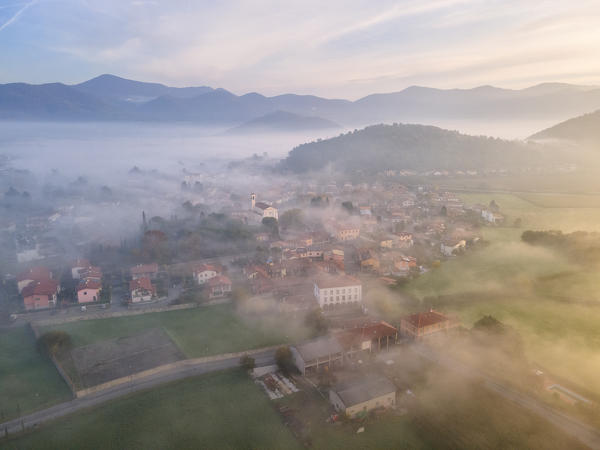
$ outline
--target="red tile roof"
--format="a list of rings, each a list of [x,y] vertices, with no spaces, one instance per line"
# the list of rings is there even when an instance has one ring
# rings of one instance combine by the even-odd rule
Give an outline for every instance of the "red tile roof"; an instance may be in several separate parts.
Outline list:
[[[213,287],[225,285],[232,285],[231,280],[227,277],[223,275],[219,275],[217,276],[212,278],[208,280],[207,284],[211,287]]]
[[[34,281],[26,286],[22,291],[22,296],[25,298],[34,295],[46,295],[51,296],[57,293],[59,284],[55,280],[47,279],[49,280]]]
[[[101,282],[89,279],[85,279],[87,280],[82,280],[82,282],[78,285],[77,290],[78,291],[88,289],[99,289],[103,288]]]
[[[135,291],[133,290],[141,289],[145,290],[149,292],[154,292],[155,288],[152,284],[150,279],[146,277],[142,277],[131,281],[129,285],[130,291]]]
[[[72,268],[82,267],[87,267],[91,266],[89,260],[83,258],[79,258],[72,263]]]
[[[33,267],[28,270],[17,275],[17,281],[22,281],[30,279],[30,280],[34,280],[38,281],[47,280],[52,278],[52,274],[48,268],[41,266]]]
[[[427,312],[418,313],[405,317],[401,320],[405,320],[415,327],[420,328],[447,321],[450,319],[442,314],[433,310],[431,310]]]

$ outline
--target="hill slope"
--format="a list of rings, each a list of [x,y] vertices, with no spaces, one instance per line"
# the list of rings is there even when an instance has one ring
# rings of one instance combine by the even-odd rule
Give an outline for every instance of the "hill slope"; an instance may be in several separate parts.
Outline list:
[[[241,134],[252,133],[275,132],[289,132],[313,130],[339,129],[340,125],[332,121],[318,117],[310,116],[304,116],[284,111],[277,111],[249,121],[241,125],[228,130],[228,134]]]
[[[535,134],[528,139],[539,140],[550,139],[567,140],[577,142],[581,142],[600,143],[600,109],[598,111],[571,119],[560,123],[552,127]]]
[[[354,171],[358,170],[371,171],[382,171],[388,169],[404,169],[421,171],[432,170],[462,170],[491,168],[506,169],[547,165],[553,160],[542,153],[542,149],[539,145],[478,136],[471,136],[431,126],[396,124],[371,126],[361,130],[344,134],[334,138],[301,145],[293,149],[282,163],[282,168],[297,172],[325,168],[329,163],[339,170]]]

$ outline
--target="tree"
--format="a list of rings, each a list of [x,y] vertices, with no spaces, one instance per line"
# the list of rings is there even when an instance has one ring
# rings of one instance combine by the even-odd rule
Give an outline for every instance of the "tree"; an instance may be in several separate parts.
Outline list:
[[[447,208],[444,204],[444,206],[442,206],[440,211],[440,215],[445,217],[446,215],[447,217]]]
[[[240,365],[249,371],[254,369],[255,367],[255,359],[250,356],[246,354],[240,358]]]
[[[318,336],[326,333],[328,329],[328,323],[321,310],[318,308],[312,310],[306,315],[305,320],[305,324],[312,330],[314,335]]]
[[[352,214],[354,209],[353,204],[351,201],[344,201],[341,205],[343,209],[348,210],[346,211],[350,214]]]
[[[276,219],[272,217],[264,217],[261,222],[263,226],[272,237],[278,239],[279,237],[279,230],[278,223]]]
[[[54,330],[45,333],[39,337],[36,344],[39,352],[48,356],[55,356],[60,353],[67,351],[72,347],[72,343],[70,335],[63,331]]]
[[[277,365],[281,371],[287,374],[294,369],[294,365],[293,356],[291,350],[289,346],[280,346],[276,351],[275,356],[275,360]]]
[[[279,222],[283,230],[284,229],[300,229],[304,227],[304,214],[302,210],[297,208],[285,211],[279,218]]]
[[[522,225],[522,219],[519,217],[515,219],[514,224],[513,224],[515,228],[520,228]]]
[[[495,212],[499,212],[499,207],[495,200],[491,200],[489,204],[489,207],[491,211]]]

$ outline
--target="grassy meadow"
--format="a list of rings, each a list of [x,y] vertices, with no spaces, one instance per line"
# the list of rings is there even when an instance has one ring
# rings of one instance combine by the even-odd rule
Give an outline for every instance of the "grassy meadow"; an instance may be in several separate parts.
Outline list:
[[[0,422],[5,421],[61,401],[65,401],[71,399],[71,392],[50,360],[42,356],[37,352],[35,338],[28,326],[0,330]]]
[[[264,392],[241,370],[232,370],[204,375],[128,396],[71,416],[66,420],[60,419],[39,429],[7,442],[0,442],[0,447],[8,449],[97,449],[101,448],[142,449],[192,448],[219,449],[292,449],[301,448],[289,430],[283,424]]]
[[[278,321],[246,317],[237,313],[232,305],[224,304],[192,309],[146,314],[134,316],[74,322],[46,327],[45,330],[63,330],[71,336],[74,347],[84,346],[99,341],[138,334],[152,328],[162,327],[188,358],[192,358],[246,350],[295,341],[304,337],[305,329],[287,321]]]
[[[542,247],[531,246],[520,241],[520,234],[527,229],[558,229],[569,233],[576,230],[595,231],[600,230],[600,208],[565,206],[570,204],[563,194],[460,194],[467,203],[488,203],[494,199],[507,219],[507,227],[483,227],[481,232],[490,245],[472,250],[461,256],[448,261],[408,284],[405,291],[442,310],[457,314],[467,327],[484,315],[490,314],[517,329],[524,339],[529,358],[554,373],[600,395],[600,379],[597,375],[600,367],[600,268],[582,265],[558,252]],[[592,204],[600,204],[600,196],[584,196]],[[516,228],[511,226],[518,217],[522,219],[522,228]]]

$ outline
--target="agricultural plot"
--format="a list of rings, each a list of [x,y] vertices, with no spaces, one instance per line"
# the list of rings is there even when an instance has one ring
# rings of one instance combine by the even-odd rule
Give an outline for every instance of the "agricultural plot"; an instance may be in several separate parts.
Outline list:
[[[174,362],[185,358],[185,356],[163,330],[159,328],[155,328],[137,335],[126,337],[114,338],[74,349],[71,353],[72,359],[77,373],[77,377],[83,388],[91,387],[103,383],[162,365]]]

